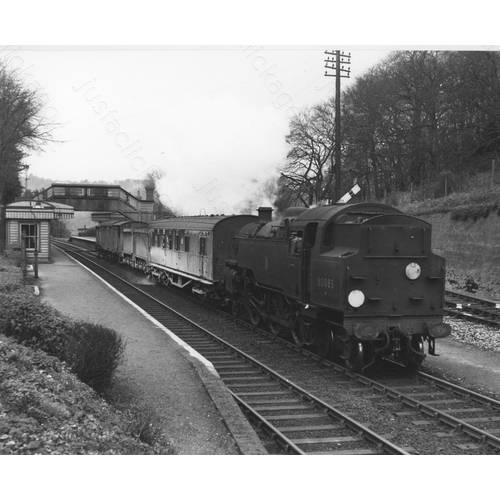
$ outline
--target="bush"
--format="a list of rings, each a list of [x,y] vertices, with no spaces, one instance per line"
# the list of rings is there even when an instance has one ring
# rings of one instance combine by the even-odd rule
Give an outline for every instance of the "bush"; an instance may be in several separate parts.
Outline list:
[[[20,267],[22,262],[23,262],[22,254],[20,245],[9,245],[4,251],[4,255],[6,259],[8,259],[14,266],[19,267]]]
[[[129,419],[130,423],[129,428],[129,432],[135,437],[142,442],[152,446],[161,441],[163,437],[163,431],[161,421],[152,409],[140,407],[133,407],[128,410]]]
[[[0,256],[0,293],[11,293],[15,291],[24,287],[24,280],[22,274],[22,270],[18,267],[16,262],[4,256]]]
[[[97,324],[74,320],[60,313],[25,289],[20,289],[9,293],[5,290],[0,290],[0,302],[3,306],[0,310],[0,332],[9,337],[13,337],[19,342],[27,346],[40,349],[66,363],[72,372],[82,381],[97,391],[101,391],[110,385],[116,369],[123,360],[125,343],[117,332],[109,328]]]
[[[24,289],[8,293],[0,292],[0,301],[3,307],[0,313],[0,328],[6,336],[14,337],[21,343],[31,347],[38,348],[60,359],[64,359],[67,347],[67,336],[66,332],[72,321],[48,305],[43,303],[35,296]]]
[[[75,321],[67,332],[68,338],[65,360],[71,369],[81,381],[98,391],[106,389],[111,383],[116,370],[123,360],[125,347],[125,343],[119,334],[114,330],[98,324],[81,321]]]

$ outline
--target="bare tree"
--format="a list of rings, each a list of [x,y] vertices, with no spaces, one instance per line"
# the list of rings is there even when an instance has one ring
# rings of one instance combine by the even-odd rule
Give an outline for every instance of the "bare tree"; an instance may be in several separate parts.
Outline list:
[[[334,144],[334,110],[333,99],[310,108],[307,107],[299,113],[292,117],[290,121],[290,132],[285,138],[290,147],[287,157],[285,166],[280,173],[281,179],[279,186],[279,194],[286,197],[290,203],[299,202],[308,207],[332,195],[332,190],[334,178],[334,160],[333,156]]]
[[[25,87],[14,71],[10,71],[2,61],[0,61],[0,205],[4,204],[5,191],[8,179],[12,177],[13,172],[19,171],[23,157],[30,151],[42,150],[49,141],[53,141],[52,133],[56,125],[46,120],[43,113],[45,104],[42,96],[37,90]]]

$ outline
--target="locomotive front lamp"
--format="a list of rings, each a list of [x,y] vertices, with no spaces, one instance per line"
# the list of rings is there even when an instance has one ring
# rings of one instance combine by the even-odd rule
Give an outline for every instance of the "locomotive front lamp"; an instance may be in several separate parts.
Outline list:
[[[407,277],[411,280],[415,280],[419,277],[421,273],[421,269],[419,265],[417,263],[413,262],[406,266],[405,273]]]
[[[354,308],[358,308],[363,304],[365,300],[365,296],[363,292],[359,290],[354,290],[352,291],[351,291],[348,297],[348,303]]]

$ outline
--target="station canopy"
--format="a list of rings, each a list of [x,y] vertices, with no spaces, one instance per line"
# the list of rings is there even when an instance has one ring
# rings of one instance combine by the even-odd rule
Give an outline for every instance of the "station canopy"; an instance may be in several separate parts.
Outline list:
[[[59,203],[28,199],[11,203],[5,207],[6,219],[34,219],[38,220],[57,219],[69,219],[74,217],[74,209],[72,206]]]

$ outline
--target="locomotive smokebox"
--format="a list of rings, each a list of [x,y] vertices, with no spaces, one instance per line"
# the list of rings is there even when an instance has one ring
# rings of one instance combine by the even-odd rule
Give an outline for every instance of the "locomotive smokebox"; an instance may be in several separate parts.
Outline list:
[[[270,222],[272,221],[272,213],[273,209],[270,207],[259,207],[258,210],[258,216],[261,221]]]

